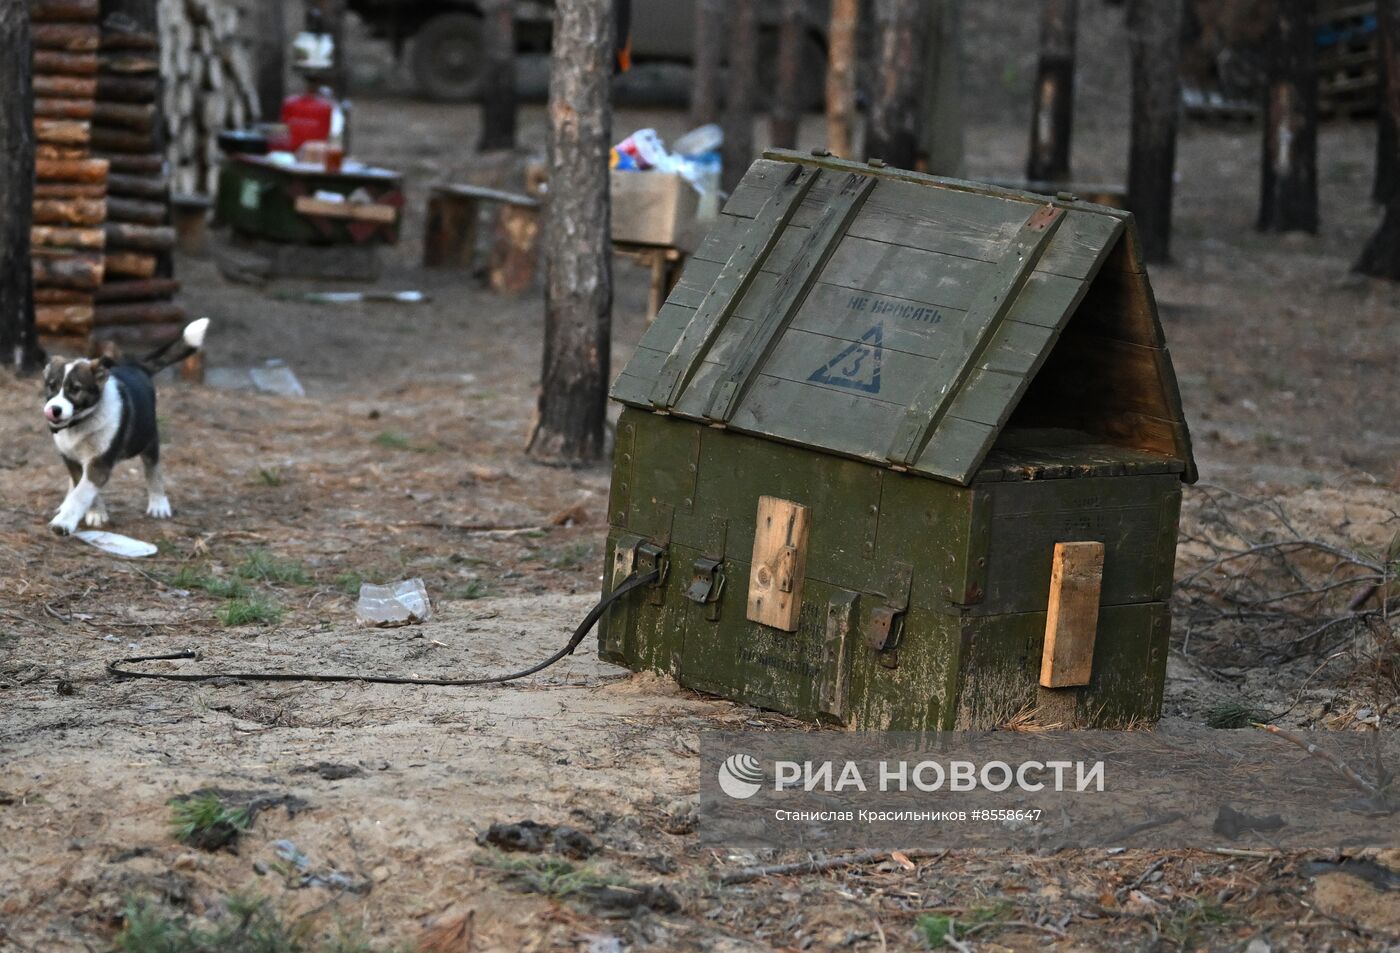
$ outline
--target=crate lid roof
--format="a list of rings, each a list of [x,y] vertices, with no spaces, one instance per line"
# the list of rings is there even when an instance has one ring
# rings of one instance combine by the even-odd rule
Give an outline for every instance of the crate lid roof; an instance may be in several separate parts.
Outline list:
[[[1054,428],[1086,434],[1105,445],[1157,456],[1193,482],[1195,469],[1177,387],[1130,214],[1066,197],[1046,197],[817,155],[772,150],[749,169],[611,391],[623,403],[891,466],[962,485],[971,483],[1004,429]]]

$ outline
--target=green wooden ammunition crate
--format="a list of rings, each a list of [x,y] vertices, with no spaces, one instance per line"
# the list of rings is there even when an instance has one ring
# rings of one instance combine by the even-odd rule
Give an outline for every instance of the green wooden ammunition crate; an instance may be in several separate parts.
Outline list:
[[[770,151],[750,169],[612,389],[622,404],[614,460],[605,591],[636,569],[663,568],[661,581],[610,610],[599,633],[602,656],[630,668],[668,673],[685,685],[803,718],[868,729],[990,728],[1027,714],[1045,723],[1117,727],[1159,716],[1166,663],[1171,589],[1182,482],[1196,479],[1187,428],[1131,217],[1121,211],[819,156]]]

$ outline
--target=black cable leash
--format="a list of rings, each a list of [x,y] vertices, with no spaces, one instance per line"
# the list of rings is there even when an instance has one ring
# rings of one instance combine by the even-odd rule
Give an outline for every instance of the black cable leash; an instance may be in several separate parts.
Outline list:
[[[252,673],[234,673],[220,672],[199,674],[144,672],[123,668],[124,665],[148,662],[199,658],[198,652],[190,650],[166,654],[125,658],[108,663],[107,670],[111,675],[128,678],[142,678],[189,682],[199,682],[220,679],[272,682],[353,682],[450,687],[461,687],[503,683],[527,677],[546,669],[574,652],[597,622],[612,604],[634,590],[650,584],[659,578],[660,570],[652,570],[642,574],[633,574],[598,603],[581,622],[566,645],[549,658],[527,669],[507,675],[469,679],[438,679],[397,676],[377,676],[342,674]]]

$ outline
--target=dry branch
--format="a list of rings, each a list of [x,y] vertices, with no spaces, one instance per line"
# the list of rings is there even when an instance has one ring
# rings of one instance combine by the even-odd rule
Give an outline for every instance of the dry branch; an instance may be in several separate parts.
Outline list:
[[[892,852],[888,850],[865,850],[859,852],[798,862],[761,866],[748,867],[722,874],[719,881],[724,884],[745,883],[771,876],[797,875],[821,872],[841,868],[879,862],[889,859]],[[918,859],[939,855],[944,852],[911,849],[900,852],[907,858]]]
[[[1273,725],[1259,723],[1256,727],[1285,740],[1301,748],[1310,755],[1324,762],[1336,773],[1350,784],[1373,798],[1381,793],[1376,786],[1363,778],[1353,769],[1334,754],[1318,746],[1299,734]]]

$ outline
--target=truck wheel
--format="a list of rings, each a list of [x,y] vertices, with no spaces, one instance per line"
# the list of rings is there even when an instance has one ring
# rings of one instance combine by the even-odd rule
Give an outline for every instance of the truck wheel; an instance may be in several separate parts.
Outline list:
[[[479,17],[465,13],[444,13],[427,20],[414,36],[410,58],[410,66],[419,91],[427,97],[438,100],[468,100],[478,95],[481,81],[480,33],[481,25]]]

